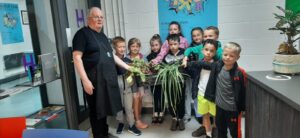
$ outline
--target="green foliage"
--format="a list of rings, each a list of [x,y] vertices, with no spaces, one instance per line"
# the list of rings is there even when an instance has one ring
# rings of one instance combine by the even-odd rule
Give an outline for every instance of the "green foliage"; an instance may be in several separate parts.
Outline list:
[[[184,84],[184,75],[187,75],[185,74],[180,72],[180,69],[179,69],[181,65],[180,62],[177,62],[173,64],[166,64],[162,63],[159,67],[159,69],[158,73],[156,77],[155,84],[153,85],[157,85],[158,83],[162,85],[162,89],[164,93],[165,96],[170,96],[171,94],[174,95],[175,99],[172,101],[168,101],[172,107],[172,108],[175,112],[177,103],[180,98],[180,97],[184,96],[182,93],[182,88]]]
[[[277,6],[278,9],[284,13],[284,15],[279,15],[275,13],[274,12],[275,19],[278,19],[278,21],[275,26],[276,27],[269,28],[269,30],[279,30],[281,34],[285,34],[287,36],[287,40],[288,41],[284,42],[285,47],[283,51],[283,49],[282,46],[278,53],[283,54],[298,54],[297,50],[294,47],[293,43],[298,40],[300,39],[299,35],[298,38],[297,35],[300,34],[300,13],[294,13],[294,12],[290,10],[286,10],[279,6]]]
[[[142,82],[145,82],[146,80],[146,78],[145,73],[146,75],[149,71],[149,68],[147,64],[143,61],[145,60],[137,59],[133,59],[133,63],[129,64],[132,66],[129,72],[126,73],[125,77],[127,82],[131,85],[133,84],[133,80],[134,76],[138,76],[140,77]]]

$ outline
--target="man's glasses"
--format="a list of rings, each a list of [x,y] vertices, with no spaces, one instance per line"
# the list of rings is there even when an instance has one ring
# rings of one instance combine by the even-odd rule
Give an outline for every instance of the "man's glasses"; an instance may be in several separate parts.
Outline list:
[[[101,20],[105,18],[102,16],[93,16],[88,18],[93,18],[95,20],[100,20],[101,18]]]

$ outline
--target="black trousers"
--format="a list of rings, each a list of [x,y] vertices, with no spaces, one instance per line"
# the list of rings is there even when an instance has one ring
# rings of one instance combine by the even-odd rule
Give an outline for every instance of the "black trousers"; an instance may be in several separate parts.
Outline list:
[[[84,92],[87,100],[89,111],[89,117],[92,130],[93,136],[95,138],[104,138],[108,136],[108,130],[107,119],[106,117],[100,118],[97,117],[97,113],[96,108],[97,110],[96,103],[96,95],[97,89],[94,89],[93,91],[93,95],[89,95]],[[90,80],[95,87],[97,83],[97,74],[95,69],[93,69],[89,71],[88,70],[87,74]]]
[[[178,119],[183,119],[185,112],[185,87],[182,87],[181,91],[181,95],[180,97],[176,99],[175,95],[174,93],[176,92],[169,93],[171,94],[166,95],[168,100],[169,111],[172,117],[174,118],[174,117]],[[184,86],[184,84],[181,85]],[[174,105],[171,104],[173,103]],[[175,101],[176,100],[176,103]]]
[[[164,94],[163,96],[161,85],[154,85],[156,86],[151,86],[151,91],[153,94],[153,100],[154,108],[154,112],[162,112],[164,111],[163,107],[164,109]]]
[[[232,138],[241,138],[241,114],[238,113],[240,112],[234,111],[228,111],[224,110],[221,108],[217,106],[216,107],[216,124],[218,132],[218,138],[227,138],[227,128],[229,128]]]
[[[93,136],[95,138],[106,138],[104,137],[108,136],[108,132],[107,117],[99,118],[97,118],[96,105],[95,94],[91,95],[86,94],[87,102],[88,102],[89,112],[89,117],[92,130]]]

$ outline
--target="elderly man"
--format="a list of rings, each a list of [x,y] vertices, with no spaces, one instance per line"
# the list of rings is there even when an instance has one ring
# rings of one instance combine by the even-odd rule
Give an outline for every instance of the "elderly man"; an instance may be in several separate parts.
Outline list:
[[[122,107],[118,83],[117,77],[117,73],[115,63],[120,66],[128,70],[131,68],[114,54],[112,49],[105,34],[101,31],[103,27],[103,22],[104,18],[101,10],[96,7],[92,7],[88,15],[88,26],[80,29],[75,35],[73,39],[73,56],[75,67],[80,76],[89,107],[90,113],[89,112],[90,121],[94,138],[99,138],[108,137],[108,126],[106,120],[107,115],[114,115],[122,109]]]

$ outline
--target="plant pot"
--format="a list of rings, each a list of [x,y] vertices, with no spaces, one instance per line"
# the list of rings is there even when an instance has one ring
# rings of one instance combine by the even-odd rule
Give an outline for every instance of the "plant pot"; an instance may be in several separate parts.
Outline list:
[[[293,74],[300,73],[300,54],[292,55],[275,54],[273,60],[273,68],[274,72],[286,74]]]

